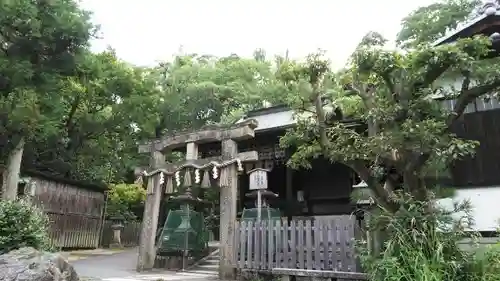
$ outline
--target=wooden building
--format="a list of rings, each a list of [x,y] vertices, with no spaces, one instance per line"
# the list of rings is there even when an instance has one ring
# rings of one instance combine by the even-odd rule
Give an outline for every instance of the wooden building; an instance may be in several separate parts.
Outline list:
[[[50,236],[55,247],[60,248],[97,248],[99,245],[106,199],[105,198],[105,192],[108,188],[104,185],[85,183],[61,178],[57,178],[41,173],[33,171],[23,171],[19,186],[19,195],[29,196],[34,204],[40,207],[50,217]]]
[[[268,176],[269,189],[280,196],[275,200],[274,205],[282,210],[284,216],[290,217],[295,216],[301,217],[351,214],[357,207],[350,201],[351,187],[359,182],[354,172],[346,166],[341,164],[333,164],[326,160],[319,159],[312,162],[312,169],[294,170],[284,165],[290,153],[279,147],[279,138],[285,134],[286,129],[294,126],[293,111],[284,105],[250,111],[244,119],[255,119],[260,124],[255,130],[255,138],[240,143],[241,150],[256,150],[259,154],[259,161],[251,167],[246,167],[246,170],[258,167],[266,168],[271,170]],[[461,120],[454,126],[453,131],[460,137],[479,141],[480,143],[475,155],[452,164],[449,170],[450,177],[442,181],[443,185],[457,188],[457,199],[469,199],[473,204],[477,229],[482,232],[495,231],[498,226],[500,211],[491,213],[490,207],[493,201],[500,199],[500,101],[496,99],[487,100],[477,99],[474,103],[470,104]],[[239,210],[251,203],[245,196],[248,191],[248,176],[240,175],[239,203]],[[218,148],[200,146],[200,153],[217,154]],[[453,100],[442,101],[443,107],[452,108],[454,104]]]
[[[254,168],[264,168],[270,170],[268,177],[268,188],[279,195],[273,205],[281,209],[284,217],[302,217],[332,215],[349,215],[355,210],[355,206],[351,203],[350,197],[352,186],[356,184],[354,172],[348,167],[342,164],[332,164],[328,160],[320,159],[312,161],[312,168],[295,170],[285,166],[291,152],[280,148],[279,141],[288,128],[295,125],[294,114],[289,107],[281,105],[252,111],[248,113],[245,119],[255,119],[259,124],[255,131],[255,137],[240,143],[241,151],[257,151],[260,159],[256,163],[248,164],[245,170],[250,170]],[[240,210],[246,205],[251,204],[245,196],[249,191],[248,175],[240,175],[239,194]]]
[[[500,199],[500,104],[497,98],[487,99],[479,98],[474,102],[470,104],[461,120],[454,126],[453,131],[460,137],[481,142],[475,155],[455,163],[450,168],[451,179],[445,184],[458,188],[454,199],[461,200],[468,199],[472,204],[475,221],[475,229],[486,234],[495,232],[499,227],[500,210],[493,208]],[[471,37],[479,34],[487,36],[492,40],[492,47],[489,58],[498,57],[500,48],[500,3],[496,1],[487,1],[479,12],[479,14],[470,21],[435,42],[434,45],[438,45],[451,43],[461,38]],[[445,100],[442,105],[452,110],[455,100]],[[457,81],[443,81],[450,84],[460,85],[462,78]],[[450,200],[443,200],[451,204]]]

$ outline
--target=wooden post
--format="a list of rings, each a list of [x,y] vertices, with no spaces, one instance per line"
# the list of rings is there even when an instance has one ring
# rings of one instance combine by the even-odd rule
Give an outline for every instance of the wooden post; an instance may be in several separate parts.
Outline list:
[[[286,196],[286,201],[288,206],[290,206],[293,204],[295,204],[294,200],[293,187],[293,174],[294,170],[291,168],[287,166],[286,169],[286,175],[285,186],[286,192],[285,190]],[[286,209],[285,208],[288,221],[291,221],[292,217],[292,211],[291,213],[292,208],[288,207]]]
[[[220,252],[219,275],[219,280],[236,280],[236,275],[235,268],[233,264],[234,258],[234,229],[236,220],[237,202],[238,176],[236,166],[233,164],[228,167],[229,186],[220,186]],[[238,153],[237,143],[231,139],[222,140],[222,155],[223,159],[233,159],[237,157]]]
[[[146,196],[143,219],[141,229],[139,252],[136,271],[141,271],[153,269],[156,255],[155,244],[157,230],[159,210],[162,194],[160,183],[160,175],[157,174],[148,178],[148,190],[152,190]],[[164,164],[165,158],[163,154],[158,151],[153,151],[151,157],[151,162],[150,164],[154,169]]]

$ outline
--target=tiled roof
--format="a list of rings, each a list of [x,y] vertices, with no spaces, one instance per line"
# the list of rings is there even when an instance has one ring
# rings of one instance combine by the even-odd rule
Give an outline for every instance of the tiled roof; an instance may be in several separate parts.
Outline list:
[[[484,4],[480,11],[479,15],[469,22],[458,28],[454,31],[437,40],[432,44],[435,46],[443,44],[449,43],[461,37],[471,36],[471,34],[467,34],[468,30],[472,27],[478,24],[485,23],[492,19],[500,17],[500,4],[498,0],[495,1],[489,0],[484,2]]]
[[[293,110],[285,106],[274,106],[276,107],[265,108],[249,112],[246,116],[237,122],[238,123],[242,122],[248,119],[255,119],[258,123],[258,127],[254,130],[257,132],[261,132],[275,129],[286,128],[292,126],[296,124],[296,120],[294,120],[294,114]]]
[[[295,112],[290,107],[283,105],[280,105],[272,107],[264,108],[248,112],[246,116],[235,123],[239,123],[249,119],[254,119],[258,122],[258,126],[255,130],[256,133],[274,130],[284,129],[289,128],[297,124],[297,120],[295,118]],[[350,123],[358,123],[358,120],[350,120],[343,120],[343,122]],[[310,114],[306,112],[305,114]]]

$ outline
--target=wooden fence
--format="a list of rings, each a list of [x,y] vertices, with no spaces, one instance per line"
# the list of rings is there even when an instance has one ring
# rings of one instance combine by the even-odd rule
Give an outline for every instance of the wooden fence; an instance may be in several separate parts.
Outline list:
[[[54,247],[59,248],[97,248],[100,235],[101,217],[97,216],[86,215],[79,214],[47,212],[50,220],[49,234]]]
[[[34,187],[34,195],[31,202],[42,209],[49,217],[50,223],[49,233],[54,247],[61,248],[97,248],[99,245],[99,240],[101,232],[102,218],[105,202],[105,198],[104,193],[79,187],[66,183],[50,180],[43,178],[31,177],[30,185]]]
[[[140,237],[141,226],[141,222],[126,222],[121,232],[121,241],[123,246],[127,247],[131,247],[138,246]],[[109,247],[112,242],[113,238],[113,230],[111,229],[112,221],[105,221],[102,236],[101,243],[101,247]]]
[[[235,255],[235,266],[240,269],[248,269],[264,271],[274,268],[286,268],[320,270],[334,270],[356,272],[358,268],[357,261],[354,254],[354,237],[357,226],[355,218],[348,216],[335,216],[312,220],[293,220],[289,223],[285,220],[278,221],[246,222],[240,222],[236,224],[235,233],[235,248],[237,248]]]

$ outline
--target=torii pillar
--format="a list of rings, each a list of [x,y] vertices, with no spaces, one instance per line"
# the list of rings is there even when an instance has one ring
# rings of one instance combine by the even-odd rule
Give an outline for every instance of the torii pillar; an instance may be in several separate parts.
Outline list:
[[[237,141],[254,138],[254,130],[259,123],[252,119],[229,127],[206,127],[194,132],[184,132],[138,146],[140,153],[149,153],[153,156],[147,173],[148,181],[148,193],[145,204],[137,267],[137,271],[149,270],[153,268],[156,255],[155,246],[159,210],[162,194],[159,177],[160,173],[172,174],[184,167],[192,167],[197,168],[212,163],[220,165],[227,165],[228,181],[220,189],[220,253],[219,280],[234,280],[236,264],[235,252],[238,245],[234,245],[234,232],[237,210],[238,171],[234,160],[238,159],[240,162],[254,161],[258,160],[258,153],[254,151],[239,153]],[[201,159],[197,159],[198,153],[198,145],[204,143],[213,143],[221,142],[222,148],[220,157]],[[186,160],[180,163],[172,164],[165,164],[162,152],[182,147],[186,147]]]

